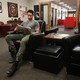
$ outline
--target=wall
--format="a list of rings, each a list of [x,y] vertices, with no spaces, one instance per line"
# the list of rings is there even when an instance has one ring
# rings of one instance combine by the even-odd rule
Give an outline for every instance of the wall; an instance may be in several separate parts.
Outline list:
[[[0,0],[1,3],[2,1],[2,13],[0,13],[0,21],[3,21],[5,23],[9,20],[10,20],[12,19],[8,17],[8,13],[7,2],[11,2],[19,4],[18,5],[18,17],[20,17],[20,13],[19,8],[20,4],[22,6],[26,6],[28,10],[29,8],[29,0]],[[20,19],[24,21],[27,19],[27,16],[23,18]]]

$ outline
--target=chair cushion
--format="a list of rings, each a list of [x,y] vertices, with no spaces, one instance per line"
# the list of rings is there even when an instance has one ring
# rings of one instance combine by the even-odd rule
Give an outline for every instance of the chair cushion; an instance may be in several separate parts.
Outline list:
[[[76,58],[80,58],[80,45],[75,46],[72,50],[72,56]]]
[[[77,52],[80,52],[80,45],[78,45],[74,47],[73,50],[73,51]]]
[[[55,46],[49,45],[45,46],[44,46],[37,49],[36,50],[37,53],[44,54],[48,55],[57,56],[61,53],[62,49],[62,47],[61,46],[53,45]]]

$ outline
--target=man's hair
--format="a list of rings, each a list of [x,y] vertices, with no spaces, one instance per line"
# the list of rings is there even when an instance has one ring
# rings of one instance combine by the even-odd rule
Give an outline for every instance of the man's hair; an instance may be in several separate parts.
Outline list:
[[[27,13],[29,12],[30,13],[34,14],[33,10],[28,10]]]

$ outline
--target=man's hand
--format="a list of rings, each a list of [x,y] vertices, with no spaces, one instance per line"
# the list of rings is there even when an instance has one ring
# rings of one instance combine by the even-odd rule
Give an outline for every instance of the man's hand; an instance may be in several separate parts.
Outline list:
[[[32,34],[35,34],[40,32],[32,32]]]
[[[32,32],[32,34],[35,34],[40,32],[40,29],[38,28],[35,29],[36,32]]]
[[[34,30],[38,33],[41,31],[39,30],[41,29],[37,28]]]
[[[17,27],[13,29],[15,30],[13,31],[17,31]]]

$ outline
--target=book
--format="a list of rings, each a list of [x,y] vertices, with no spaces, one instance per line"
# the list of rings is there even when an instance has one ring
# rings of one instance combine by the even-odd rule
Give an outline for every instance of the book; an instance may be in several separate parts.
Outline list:
[[[22,32],[24,33],[22,34],[31,34],[31,28],[29,27],[24,28],[23,26],[19,25],[17,27],[17,31]]]

